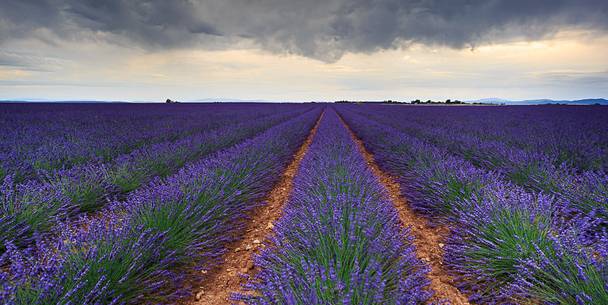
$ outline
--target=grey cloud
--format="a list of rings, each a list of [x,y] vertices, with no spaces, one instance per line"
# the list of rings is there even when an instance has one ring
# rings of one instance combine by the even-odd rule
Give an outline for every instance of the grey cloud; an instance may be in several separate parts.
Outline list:
[[[65,60],[48,56],[42,56],[37,54],[25,52],[14,52],[0,51],[0,67],[5,67],[14,69],[43,72],[53,71],[58,67],[64,64]]]
[[[46,28],[63,38],[82,39],[97,33],[107,33],[112,37],[148,48],[166,48],[192,46],[207,47],[216,46],[220,39],[226,48],[234,41],[245,39],[274,52],[299,54],[327,61],[336,60],[347,51],[364,52],[397,47],[413,43],[465,48],[515,38],[538,39],[566,28],[583,28],[605,32],[608,28],[608,1],[602,0],[414,0],[408,1],[400,0],[330,0],[290,1],[272,0],[174,1],[152,0],[144,1],[110,0],[5,0],[0,2],[0,43],[9,39],[28,37],[35,29]]]
[[[178,45],[187,44],[188,40],[196,39],[195,34],[220,35],[219,31],[213,26],[196,15],[197,5],[188,1],[134,1],[112,0],[107,1],[91,0],[79,0],[66,4],[66,11],[69,15],[68,17],[78,25],[97,31],[106,32],[132,39],[141,44],[156,45]]]
[[[583,86],[599,86],[608,89],[608,71],[590,72],[575,72],[572,71],[568,72],[555,72],[543,73],[537,76],[541,79],[546,83],[553,84],[563,84],[574,85],[579,87]]]

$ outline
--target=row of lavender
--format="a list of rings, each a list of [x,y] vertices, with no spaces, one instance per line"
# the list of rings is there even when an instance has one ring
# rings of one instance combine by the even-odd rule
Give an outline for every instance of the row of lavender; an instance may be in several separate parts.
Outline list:
[[[432,293],[424,289],[428,284],[426,277],[427,268],[417,259],[407,231],[400,226],[397,213],[377,179],[371,172],[356,145],[334,111],[330,108],[324,115],[316,135],[302,163],[294,182],[294,189],[281,218],[276,224],[270,245],[257,257],[255,263],[261,270],[246,286],[249,292],[233,296],[250,304],[423,304]]]
[[[563,221],[573,223],[573,218],[584,222],[589,243],[596,242],[597,234],[607,235],[605,230],[608,226],[608,174],[603,170],[585,170],[581,167],[575,167],[573,162],[562,162],[560,156],[585,154],[589,158],[592,153],[606,159],[608,152],[608,120],[599,122],[595,121],[598,117],[608,117],[608,111],[594,110],[590,107],[581,109],[595,113],[588,118],[582,118],[581,113],[592,114],[587,112],[581,112],[580,108],[562,108],[560,113],[551,108],[542,108],[551,114],[557,113],[554,124],[561,124],[564,130],[552,131],[555,135],[546,139],[532,138],[518,140],[534,146],[535,141],[549,142],[553,147],[560,147],[557,138],[572,139],[578,137],[582,144],[551,152],[533,149],[522,149],[509,142],[484,139],[478,135],[484,132],[484,126],[469,126],[465,129],[477,131],[468,133],[461,128],[456,128],[450,124],[433,122],[437,107],[413,107],[396,110],[376,109],[366,113],[371,118],[382,121],[406,133],[443,148],[463,158],[479,168],[499,172],[509,181],[525,188],[531,192],[540,192],[553,195]],[[597,130],[605,130],[601,140],[593,141],[586,137],[565,133],[570,130],[577,129],[583,130],[592,121],[596,132],[589,131],[590,134],[596,134]],[[503,116],[499,107],[479,107],[483,109],[490,109],[499,118]],[[522,112],[531,111],[532,115],[537,114],[537,108],[523,108]],[[416,122],[406,120],[413,112],[417,113]],[[516,121],[516,126],[525,125],[530,121],[526,120],[522,122]],[[471,108],[470,112],[475,113],[479,112],[479,108]],[[547,118],[540,116],[540,121],[551,121]],[[459,112],[455,111],[454,117],[458,117]],[[592,163],[586,163],[587,167],[591,167]],[[594,159],[597,163],[603,159]],[[550,133],[543,130],[543,134]],[[577,153],[570,153],[571,149]],[[499,123],[496,128],[501,128]]]
[[[390,108],[379,106],[366,106],[365,109],[373,109],[373,113],[388,117],[389,121],[402,123],[398,128],[413,128],[419,132],[425,130],[437,130],[446,133],[467,135],[478,138],[483,142],[490,143],[494,141],[528,151],[543,153],[558,167],[564,163],[578,171],[608,169],[608,123],[608,111],[602,108],[592,107],[550,106],[522,107],[424,107]]]
[[[86,105],[61,105],[3,104],[0,110],[0,121],[3,131],[0,135],[0,180],[6,175],[11,175],[18,181],[43,178],[45,172],[69,168],[77,164],[83,164],[91,161],[108,162],[117,156],[143,146],[165,141],[173,141],[203,130],[215,129],[230,123],[233,115],[243,116],[248,113],[252,117],[267,114],[273,109],[277,110],[286,106],[275,106],[259,107],[243,105],[149,105],[122,104],[109,106],[96,104]]]
[[[576,219],[565,222],[556,197],[551,194],[531,191],[511,182],[505,172],[488,170],[479,167],[447,149],[403,132],[390,126],[398,123],[385,116],[383,124],[365,117],[358,108],[340,107],[340,113],[375,156],[380,165],[392,174],[399,177],[404,194],[418,211],[432,218],[434,222],[447,224],[453,229],[445,248],[445,262],[456,276],[461,289],[470,294],[470,298],[473,302],[488,304],[507,302],[526,303],[534,300],[549,304],[608,304],[608,256],[606,235],[601,230],[593,232],[596,236],[589,236],[588,219]],[[374,116],[375,109],[366,109]],[[595,242],[589,243],[590,237]]]
[[[30,181],[23,183],[15,183],[10,175],[6,177],[0,189],[0,206],[2,214],[0,216],[0,253],[4,252],[4,244],[9,240],[20,246],[29,244],[36,233],[43,233],[52,229],[54,223],[83,213],[97,211],[118,195],[124,198],[127,194],[157,177],[165,177],[175,172],[189,161],[194,161],[220,149],[233,145],[257,134],[310,108],[293,107],[275,114],[265,116],[253,121],[238,122],[249,118],[250,113],[236,112],[233,118],[234,123],[219,129],[214,129],[193,134],[182,139],[158,143],[142,147],[122,156],[117,157],[114,161],[106,164],[94,162],[66,170],[55,171],[46,181]],[[271,112],[274,107],[269,107],[263,111]]]
[[[316,108],[297,117],[273,127],[262,134],[207,158],[184,167],[177,173],[163,180],[155,181],[131,194],[127,200],[113,203],[101,216],[87,218],[84,226],[67,225],[58,227],[58,237],[50,240],[37,240],[36,247],[20,250],[9,244],[7,252],[2,256],[4,268],[0,274],[0,304],[115,304],[168,303],[190,291],[183,281],[186,270],[210,268],[224,251],[224,247],[241,228],[246,215],[270,189],[295,151],[302,143],[320,113],[321,108]]]

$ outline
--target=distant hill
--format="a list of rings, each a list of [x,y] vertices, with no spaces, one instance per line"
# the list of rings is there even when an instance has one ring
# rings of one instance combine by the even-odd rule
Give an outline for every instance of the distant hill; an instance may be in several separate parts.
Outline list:
[[[475,100],[467,102],[478,102],[499,104],[514,105],[536,105],[555,104],[578,105],[592,105],[597,104],[604,105],[608,105],[608,100],[603,98],[594,98],[575,100],[560,100],[544,99],[522,100],[517,101],[498,98],[487,98],[483,99]]]
[[[491,103],[496,104],[512,102],[508,100],[500,98],[482,98],[484,99],[470,100],[466,102],[473,103]]]

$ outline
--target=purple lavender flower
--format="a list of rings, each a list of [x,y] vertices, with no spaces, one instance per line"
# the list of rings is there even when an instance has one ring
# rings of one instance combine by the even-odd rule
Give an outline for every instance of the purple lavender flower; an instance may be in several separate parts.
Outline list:
[[[275,235],[270,244],[254,261],[261,269],[260,273],[245,286],[254,294],[237,294],[233,298],[254,304],[421,304],[433,294],[425,288],[429,282],[425,275],[428,271],[427,267],[416,258],[407,230],[400,229],[397,213],[387,198],[385,192],[371,172],[362,156],[334,111],[328,110],[294,180],[295,187],[282,217],[275,226]]]

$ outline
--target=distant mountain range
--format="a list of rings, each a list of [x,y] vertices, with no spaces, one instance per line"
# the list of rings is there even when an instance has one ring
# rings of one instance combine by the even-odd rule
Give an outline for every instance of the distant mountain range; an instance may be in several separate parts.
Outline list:
[[[559,100],[545,99],[523,100],[510,100],[498,98],[486,98],[482,99],[467,101],[470,102],[488,103],[495,104],[518,105],[535,105],[556,104],[579,105],[592,105],[597,104],[604,105],[608,105],[608,100],[603,98],[594,98],[574,100]]]

